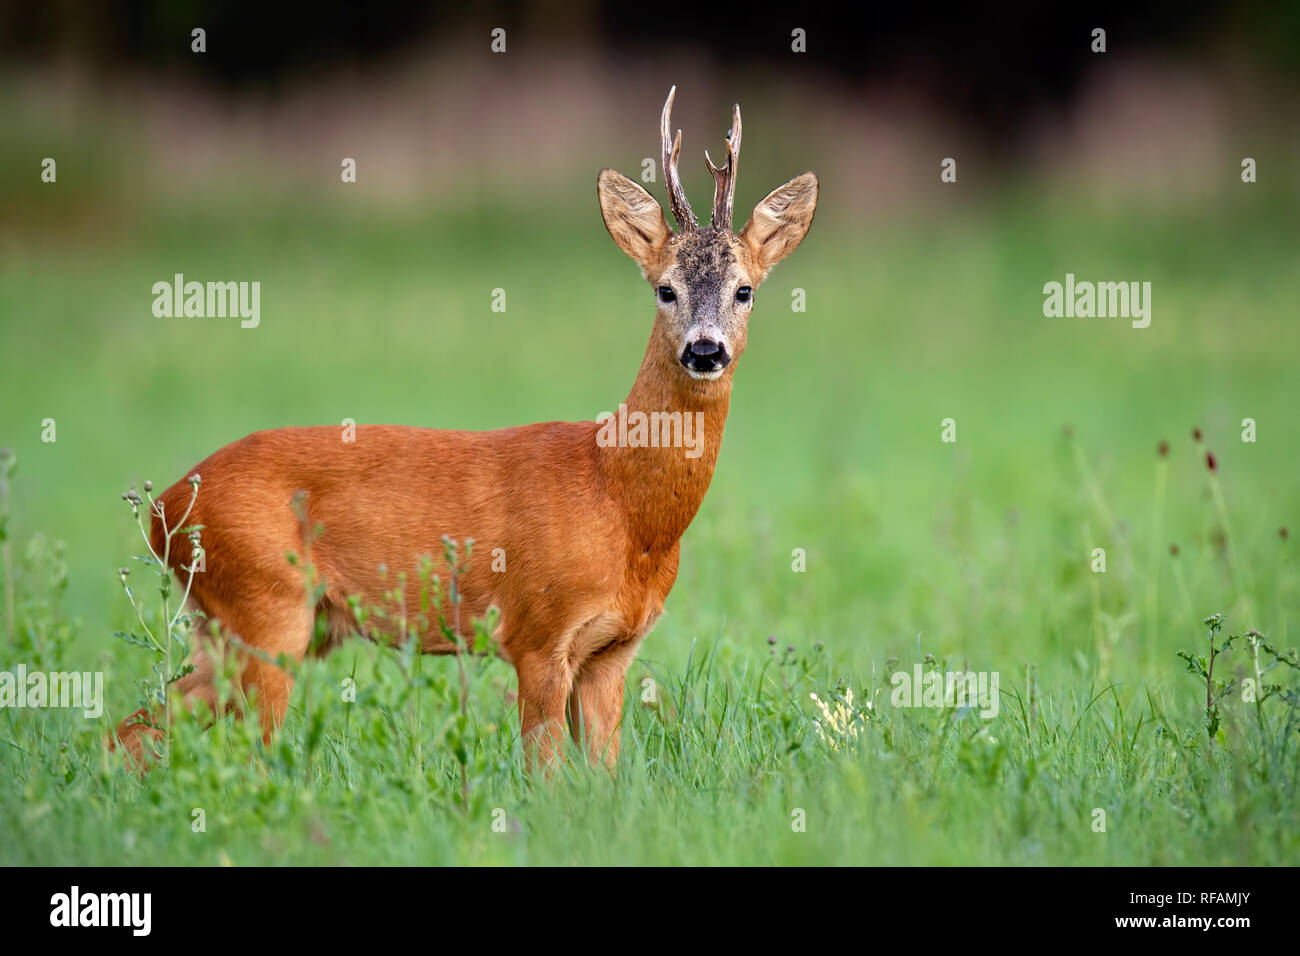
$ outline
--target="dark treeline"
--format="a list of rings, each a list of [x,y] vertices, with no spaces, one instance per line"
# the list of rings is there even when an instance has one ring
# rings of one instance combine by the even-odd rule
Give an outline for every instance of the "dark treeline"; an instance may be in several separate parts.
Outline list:
[[[563,57],[567,43],[598,54],[687,52],[713,64],[759,69],[790,52],[792,29],[806,30],[805,66],[852,80],[900,78],[953,109],[996,124],[1043,100],[1067,100],[1088,63],[1092,29],[1105,28],[1109,53],[1166,52],[1189,58],[1234,48],[1266,68],[1300,74],[1300,1],[1215,3],[1204,0],[1165,0],[1145,5],[1107,0],[1073,6],[1050,3],[989,5],[996,13],[971,4],[915,3],[845,3],[821,6],[762,0],[740,3],[639,3],[628,0],[523,0],[486,3],[452,0],[432,3],[389,0],[332,0],[292,5],[204,0],[53,0],[47,3],[13,3],[0,8],[0,52],[9,62],[61,58],[106,71],[128,68],[178,70],[233,89],[271,85],[309,71],[370,64],[414,49],[482,32],[485,53],[490,28],[506,28],[511,49]],[[206,29],[209,49],[203,57],[190,56],[189,34],[196,25]]]

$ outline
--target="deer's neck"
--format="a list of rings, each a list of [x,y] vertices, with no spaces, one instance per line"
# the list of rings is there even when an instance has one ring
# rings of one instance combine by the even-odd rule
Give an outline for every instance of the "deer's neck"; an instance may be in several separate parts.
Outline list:
[[[645,550],[667,551],[673,547],[695,517],[711,482],[728,413],[734,362],[718,380],[710,382],[691,380],[674,360],[670,362],[652,340],[628,398],[598,433],[598,453],[609,490],[625,512],[633,543]]]

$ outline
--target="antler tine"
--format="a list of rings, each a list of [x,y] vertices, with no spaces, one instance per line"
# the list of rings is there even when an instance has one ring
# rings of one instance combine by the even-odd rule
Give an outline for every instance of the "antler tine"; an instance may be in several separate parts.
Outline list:
[[[714,165],[706,150],[706,162],[715,181],[715,192],[712,219],[712,226],[716,229],[731,230],[741,136],[741,117],[739,105],[735,103],[733,110],[732,125],[727,137],[727,159],[722,168]]]
[[[678,173],[678,165],[682,136],[681,129],[677,131],[675,139],[670,136],[670,116],[676,89],[675,84],[669,91],[661,118],[662,166],[671,209],[680,233],[697,231],[698,222],[689,204]]]

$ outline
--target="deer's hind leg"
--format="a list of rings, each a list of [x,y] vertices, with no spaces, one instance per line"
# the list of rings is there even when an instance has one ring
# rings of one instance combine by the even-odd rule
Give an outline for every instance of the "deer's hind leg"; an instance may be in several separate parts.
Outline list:
[[[234,635],[232,652],[238,662],[239,687],[244,699],[256,704],[264,743],[269,744],[274,734],[283,724],[294,682],[293,676],[277,664],[282,655],[300,664],[308,653],[314,621],[314,610],[308,607],[302,589],[292,589],[286,592],[262,592],[256,601],[232,601],[214,609],[225,633]],[[196,678],[184,687],[178,686],[188,704],[197,699],[205,700],[215,710],[212,672],[209,668],[205,677],[197,670],[185,679]],[[225,707],[228,712],[236,703],[232,702]]]
[[[238,685],[242,697],[256,704],[264,743],[269,744],[276,730],[283,724],[295,679],[275,662],[284,654],[295,662],[302,662],[308,650],[314,619],[301,588],[265,589],[252,599],[204,593],[197,575],[190,598],[209,618],[218,621],[228,651],[237,662]],[[202,637],[193,660],[195,669],[175,683],[172,693],[189,710],[201,701],[214,718],[234,711],[239,714],[238,700],[219,701],[215,680],[217,662],[212,659],[217,650],[211,637]],[[149,718],[143,708],[122,721],[115,735],[136,763],[145,763],[145,738],[160,738],[158,714]]]

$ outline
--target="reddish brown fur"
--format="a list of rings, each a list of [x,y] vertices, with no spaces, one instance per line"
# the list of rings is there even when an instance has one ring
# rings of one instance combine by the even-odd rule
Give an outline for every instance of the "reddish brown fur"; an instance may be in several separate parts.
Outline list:
[[[537,424],[481,433],[396,426],[359,426],[351,443],[334,427],[287,428],[256,433],[219,450],[195,467],[203,482],[189,523],[202,525],[207,570],[194,575],[191,595],[196,607],[269,657],[304,658],[314,628],[301,570],[286,562],[286,553],[303,551],[303,526],[290,505],[296,493],[305,490],[308,521],[325,529],[311,544],[311,560],[326,588],[322,605],[335,635],[355,624],[347,610],[349,596],[358,595],[365,606],[385,606],[384,593],[406,571],[408,614],[417,616],[417,559],[441,554],[440,538],[474,539],[474,556],[462,580],[461,633],[472,635],[471,620],[495,605],[500,611],[497,645],[518,674],[521,730],[532,754],[544,762],[553,757],[567,721],[593,760],[617,758],[625,673],[639,642],[657,619],[677,575],[680,538],[697,512],[711,481],[727,415],[735,360],[716,381],[700,381],[685,374],[662,310],[627,402],[628,410],[702,412],[704,453],[692,459],[679,448],[599,447],[595,422]],[[816,180],[807,174],[768,196],[740,237],[721,232],[712,241],[726,243],[743,280],[756,287],[772,264],[796,246],[812,220]],[[658,205],[633,183],[607,171],[601,178],[601,204],[611,233],[654,286],[675,261],[683,242],[671,236]],[[240,685],[256,700],[266,740],[283,721],[292,686],[291,676],[251,655],[241,657]],[[177,684],[182,696],[215,706],[209,650],[199,649],[196,670]],[[192,487],[182,480],[160,496],[172,523],[188,504]],[[143,728],[134,714],[116,732],[128,750],[139,758]],[[434,654],[455,650],[442,636],[429,635],[423,649]],[[492,553],[504,548],[506,572],[492,571]],[[789,190],[797,184],[801,203],[791,215]],[[161,554],[163,532],[155,517],[154,546]],[[178,574],[190,556],[175,554],[171,564]],[[745,346],[742,327],[735,358]]]

